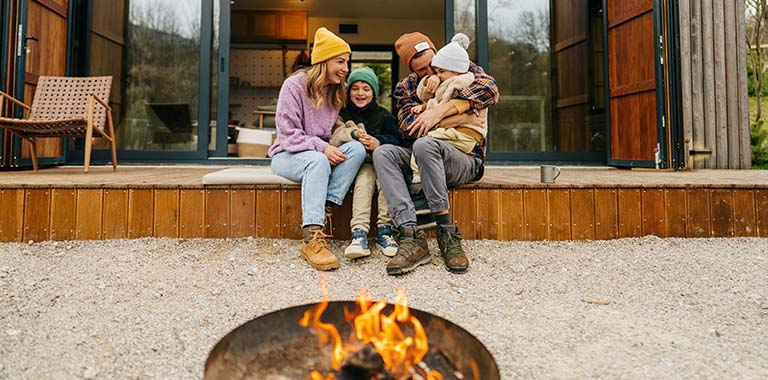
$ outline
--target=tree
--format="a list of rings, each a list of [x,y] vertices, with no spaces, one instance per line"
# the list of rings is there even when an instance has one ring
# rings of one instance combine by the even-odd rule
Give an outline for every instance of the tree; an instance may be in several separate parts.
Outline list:
[[[761,102],[763,87],[763,75],[764,75],[762,42],[764,32],[763,28],[768,20],[768,0],[745,0],[747,11],[747,44],[750,48],[748,54],[750,58],[751,69],[754,74],[755,84],[755,94],[757,102],[755,114],[755,121],[760,120],[762,116],[762,107]]]

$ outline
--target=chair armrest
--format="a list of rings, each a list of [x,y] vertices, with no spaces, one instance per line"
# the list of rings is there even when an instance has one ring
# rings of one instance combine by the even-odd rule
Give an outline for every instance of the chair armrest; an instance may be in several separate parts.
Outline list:
[[[0,98],[5,98],[29,111],[30,109],[31,111],[31,107],[4,92],[0,91]]]
[[[107,110],[112,111],[112,109],[105,101],[101,99],[96,95],[92,93],[88,95],[92,97],[97,101],[97,102],[107,109]]]

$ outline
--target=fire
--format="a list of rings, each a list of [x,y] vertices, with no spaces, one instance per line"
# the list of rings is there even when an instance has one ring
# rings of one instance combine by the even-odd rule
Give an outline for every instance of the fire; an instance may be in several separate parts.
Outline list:
[[[332,368],[336,371],[340,370],[344,361],[367,345],[371,345],[382,360],[387,373],[394,379],[409,379],[417,376],[426,380],[444,380],[442,373],[430,369],[421,361],[428,351],[429,347],[426,333],[420,321],[410,313],[407,298],[403,290],[398,290],[395,300],[394,309],[391,313],[385,315],[384,310],[387,306],[387,301],[383,299],[374,303],[362,289],[356,300],[359,310],[354,312],[345,311],[346,318],[353,323],[354,336],[350,337],[350,342],[343,342],[335,326],[321,321],[321,317],[328,304],[328,298],[325,279],[323,278],[320,285],[323,290],[323,300],[314,308],[305,312],[300,322],[301,326],[311,328],[316,332],[320,344],[332,346],[331,362]],[[332,373],[324,377],[319,371],[313,371],[310,375],[311,380],[335,379]],[[412,331],[413,335],[407,335],[402,329],[407,326],[411,328],[405,331]]]

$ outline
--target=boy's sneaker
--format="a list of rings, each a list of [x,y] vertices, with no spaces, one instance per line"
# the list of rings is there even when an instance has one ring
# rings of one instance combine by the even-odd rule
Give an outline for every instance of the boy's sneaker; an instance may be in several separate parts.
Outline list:
[[[399,246],[396,240],[393,235],[392,227],[388,225],[378,227],[378,232],[376,240],[377,247],[381,250],[384,255],[388,257],[393,257],[397,252]]]
[[[368,232],[361,229],[355,229],[352,233],[350,245],[346,248],[344,254],[346,258],[351,260],[370,255],[370,251],[368,241]]]
[[[387,274],[392,275],[400,275],[411,271],[417,267],[426,264],[430,262],[430,255],[424,232],[418,229],[414,226],[400,226],[400,245],[397,253],[388,263],[386,267]]]

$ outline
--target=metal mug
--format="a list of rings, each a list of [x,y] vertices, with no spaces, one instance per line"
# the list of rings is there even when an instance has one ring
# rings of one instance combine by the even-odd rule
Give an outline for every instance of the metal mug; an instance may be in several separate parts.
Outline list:
[[[542,183],[554,183],[561,173],[561,169],[556,166],[550,165],[540,165],[540,175]]]

